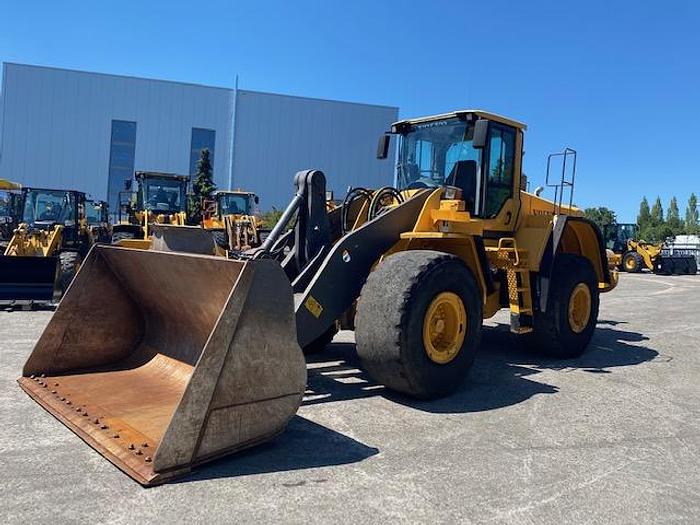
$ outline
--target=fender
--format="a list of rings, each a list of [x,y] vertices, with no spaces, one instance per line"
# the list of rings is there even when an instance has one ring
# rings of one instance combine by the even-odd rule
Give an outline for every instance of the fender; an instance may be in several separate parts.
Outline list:
[[[598,278],[599,283],[612,284],[612,278],[610,274],[602,232],[596,224],[585,217],[561,215],[555,215],[553,221],[553,227],[540,263],[540,269],[538,279],[539,308],[542,312],[546,311],[553,267],[557,253],[571,253],[586,256],[591,262]]]

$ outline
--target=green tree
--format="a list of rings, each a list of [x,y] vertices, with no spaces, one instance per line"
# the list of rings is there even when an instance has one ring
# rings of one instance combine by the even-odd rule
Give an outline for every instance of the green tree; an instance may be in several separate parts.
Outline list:
[[[197,170],[194,177],[192,185],[192,194],[189,200],[189,220],[191,224],[200,224],[202,220],[204,201],[211,198],[213,193],[216,191],[216,186],[213,181],[213,172],[209,150],[205,148],[201,150],[199,159],[196,166]]]
[[[615,234],[616,216],[615,212],[605,207],[596,207],[594,208],[586,208],[584,211],[585,216],[599,227],[604,236],[604,240],[606,243],[614,238]]]
[[[651,219],[650,210],[649,204],[646,197],[644,196],[640,204],[639,212],[637,218],[637,225],[640,231],[648,225]]]
[[[680,215],[677,200],[675,196],[673,196],[669,204],[667,212],[666,221],[666,225],[670,231],[670,236],[682,234],[684,230],[682,220],[681,222]]]
[[[657,197],[651,209],[650,220],[651,226],[657,228],[664,224],[663,209],[660,197]]]
[[[695,193],[691,193],[685,213],[685,233],[691,235],[696,235],[700,234],[700,227],[697,197]]]

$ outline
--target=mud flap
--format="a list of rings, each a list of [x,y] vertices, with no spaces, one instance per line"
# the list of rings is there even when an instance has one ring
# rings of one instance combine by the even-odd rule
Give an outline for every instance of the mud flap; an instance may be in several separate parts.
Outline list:
[[[0,300],[5,301],[21,300],[50,301],[54,298],[54,290],[59,270],[57,257],[11,256],[0,256]]]
[[[194,465],[265,441],[282,432],[300,404],[306,386],[306,365],[297,341],[291,287],[278,263],[270,260],[241,262],[210,256],[137,250],[99,245],[92,249],[25,365],[19,384],[29,395],[112,463],[143,485],[158,484],[190,470]]]

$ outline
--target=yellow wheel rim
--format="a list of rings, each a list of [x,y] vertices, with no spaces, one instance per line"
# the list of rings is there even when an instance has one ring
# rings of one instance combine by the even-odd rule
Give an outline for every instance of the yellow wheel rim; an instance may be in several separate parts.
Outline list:
[[[631,271],[632,270],[635,268],[635,262],[634,258],[630,257],[628,257],[625,263],[626,269]]]
[[[423,341],[426,353],[431,360],[438,364],[446,364],[453,360],[460,352],[467,331],[467,316],[465,307],[461,299],[457,294],[450,292],[442,292],[433,299],[426,312],[423,325]]]
[[[584,283],[578,283],[574,289],[569,299],[568,314],[569,325],[574,333],[580,333],[587,327],[591,313],[591,306],[592,302],[590,288]]]

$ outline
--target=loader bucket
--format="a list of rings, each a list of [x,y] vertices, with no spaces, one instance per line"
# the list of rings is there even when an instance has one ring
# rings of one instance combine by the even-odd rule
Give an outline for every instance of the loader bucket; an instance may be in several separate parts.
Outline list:
[[[57,276],[58,266],[58,257],[22,256],[0,256],[0,300],[6,301],[19,300],[51,301],[54,297],[54,288]]]
[[[211,255],[215,255],[215,244],[211,231],[202,228],[197,226],[175,226],[171,225],[153,224],[151,230],[153,235],[152,250],[161,251],[181,252]]]
[[[297,343],[291,287],[280,266],[272,260],[242,262],[209,256],[137,250],[98,244],[91,250],[26,363],[19,384],[37,402],[111,462],[144,486],[158,484],[190,470],[194,465],[257,444],[280,433],[297,410],[305,390],[306,370],[303,355]]]

